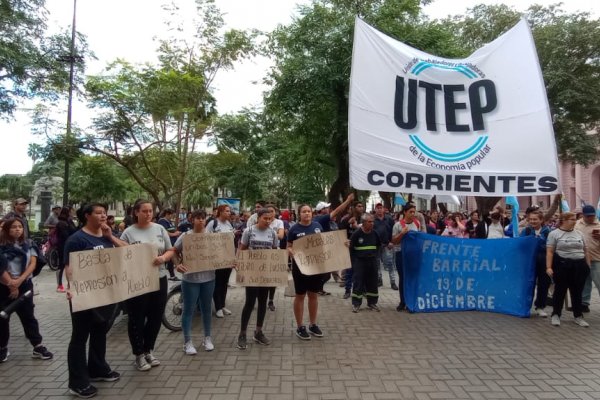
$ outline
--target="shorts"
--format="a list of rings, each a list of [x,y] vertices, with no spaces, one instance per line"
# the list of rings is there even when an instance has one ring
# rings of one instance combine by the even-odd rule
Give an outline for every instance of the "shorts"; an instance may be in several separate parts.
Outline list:
[[[295,262],[293,262],[292,269],[292,273],[295,289],[295,293],[298,295],[303,295],[307,292],[312,292],[317,293],[323,290],[324,279],[326,275],[329,275],[329,273],[325,274],[307,275],[302,274]]]

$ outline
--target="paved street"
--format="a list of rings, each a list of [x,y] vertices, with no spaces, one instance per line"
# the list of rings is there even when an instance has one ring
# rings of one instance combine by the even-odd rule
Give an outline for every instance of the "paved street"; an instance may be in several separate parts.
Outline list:
[[[235,348],[244,293],[242,288],[231,289],[227,304],[233,312],[233,316],[213,320],[213,338],[216,348],[212,353],[201,351],[201,330],[198,317],[194,323],[195,341],[200,353],[187,357],[182,351],[182,334],[161,329],[155,353],[163,364],[146,373],[135,370],[126,331],[126,317],[119,318],[109,335],[107,360],[123,377],[116,383],[99,383],[100,398],[121,399],[199,399],[214,400],[245,399],[600,399],[600,305],[596,291],[593,298],[592,312],[586,316],[592,328],[580,328],[573,323],[571,313],[564,312],[561,328],[552,327],[548,319],[528,319],[474,312],[427,314],[396,313],[397,293],[388,288],[381,289],[381,313],[364,310],[357,314],[351,313],[349,300],[342,300],[343,289],[330,282],[325,288],[334,295],[320,298],[320,325],[326,337],[304,342],[295,337],[291,299],[283,296],[283,288],[276,293],[276,312],[267,311],[265,332],[274,342],[268,348],[251,343],[245,352]],[[54,273],[46,269],[38,279],[37,313],[45,343],[56,356],[51,362],[30,359],[31,350],[16,316],[11,320],[10,360],[0,366],[0,399],[68,399],[66,351],[70,335],[70,320],[64,295],[55,293]],[[254,312],[249,326],[256,320]]]

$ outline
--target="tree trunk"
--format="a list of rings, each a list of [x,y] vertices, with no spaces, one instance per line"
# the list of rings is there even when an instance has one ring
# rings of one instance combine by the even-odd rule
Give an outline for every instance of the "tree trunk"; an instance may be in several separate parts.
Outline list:
[[[388,210],[392,210],[392,201],[394,194],[395,193],[379,191],[379,195],[382,199],[384,207],[388,209]]]
[[[348,111],[348,105],[346,95],[346,83],[340,83],[335,90],[337,101],[337,108],[336,119],[337,131],[335,137],[336,139],[333,144],[332,154],[337,154],[336,164],[337,168],[337,176],[328,193],[328,201],[331,203],[332,209],[340,205],[345,197],[344,195],[350,187],[349,178],[348,143],[347,138],[348,120],[347,122]]]
[[[475,197],[478,211],[480,216],[484,216],[488,214],[493,208],[502,198],[500,197]]]
[[[433,210],[437,210],[438,207],[437,202],[437,197],[434,195],[431,200],[431,205],[430,209]]]

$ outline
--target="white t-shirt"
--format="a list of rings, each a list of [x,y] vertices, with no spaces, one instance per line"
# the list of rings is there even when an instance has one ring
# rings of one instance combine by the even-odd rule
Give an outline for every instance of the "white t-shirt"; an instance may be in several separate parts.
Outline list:
[[[156,249],[156,255],[159,256],[171,248],[171,242],[167,231],[163,226],[156,223],[151,223],[149,226],[143,229],[133,225],[125,229],[121,236],[121,240],[123,240],[130,244],[145,243],[151,243]],[[162,278],[167,276],[167,271],[164,262],[159,269],[159,277]]]

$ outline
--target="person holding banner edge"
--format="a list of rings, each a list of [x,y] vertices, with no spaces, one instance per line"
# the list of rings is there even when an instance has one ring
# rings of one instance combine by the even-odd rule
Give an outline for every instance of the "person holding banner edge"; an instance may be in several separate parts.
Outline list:
[[[584,327],[590,326],[583,318],[582,309],[582,293],[585,282],[590,272],[590,256],[587,250],[584,236],[574,228],[576,221],[576,213],[566,212],[559,215],[559,227],[548,235],[546,261],[546,272],[554,281],[555,285],[553,297],[553,311],[551,321],[552,325],[559,326],[563,304],[567,289],[570,293],[575,324]]]
[[[199,304],[200,307],[204,332],[203,345],[206,351],[211,351],[215,349],[211,338],[211,311],[213,294],[215,286],[215,270],[208,271],[188,272],[186,265],[180,264],[176,267],[178,272],[183,273],[181,286],[183,299],[182,330],[184,338],[184,345],[183,350],[188,355],[194,355],[198,353],[192,342],[191,328],[194,311]],[[206,213],[200,209],[191,213],[189,220],[193,226],[192,230],[188,230],[177,239],[173,249],[170,249],[167,253],[176,251],[181,254],[183,251],[183,238],[188,234],[196,234],[205,232]]]
[[[391,241],[395,246],[395,261],[398,274],[398,286],[400,302],[396,309],[399,313],[400,312],[406,309],[406,305],[403,286],[404,280],[401,239],[410,231],[420,232],[420,224],[415,217],[416,211],[414,204],[408,203],[403,207],[402,216],[395,224],[393,228]]]
[[[135,359],[135,366],[140,371],[147,371],[152,367],[160,365],[160,361],[153,354],[155,344],[160,328],[167,298],[167,269],[165,263],[169,261],[174,254],[168,251],[171,247],[170,237],[166,229],[161,225],[153,222],[154,210],[153,204],[145,200],[138,200],[133,206],[134,223],[123,232],[121,239],[130,244],[143,243],[149,243],[156,247],[157,255],[153,264],[159,268],[159,290],[134,297],[126,300],[128,311],[128,336]]]
[[[255,304],[258,298],[257,318],[256,327],[254,332],[253,339],[256,343],[264,345],[270,345],[271,340],[266,337],[262,330],[267,307],[267,300],[270,288],[268,287],[252,287],[246,286],[245,291],[246,297],[244,306],[242,311],[240,331],[237,342],[238,349],[245,350],[247,347],[247,341],[246,330]],[[246,228],[243,233],[239,246],[240,251],[246,250],[277,249],[279,246],[279,239],[277,234],[270,226],[274,215],[269,208],[262,208],[257,213],[257,223]]]
[[[322,232],[323,228],[319,223],[312,220],[312,208],[307,204],[301,204],[298,209],[299,220],[295,225],[291,227],[288,236],[288,244],[287,248],[292,258],[292,274],[296,293],[293,305],[295,319],[297,324],[296,335],[303,340],[311,340],[311,335],[318,337],[322,337],[323,333],[316,323],[318,311],[318,293],[323,290],[323,276],[326,274],[318,274],[309,276],[302,274],[298,266],[293,258],[294,253],[293,246],[293,242],[299,238],[309,235]],[[303,323],[304,309],[304,299],[308,295],[309,326],[308,330]]]
[[[106,335],[110,327],[110,317],[114,310],[114,305],[103,306],[77,312],[73,312],[69,301],[71,310],[72,332],[68,348],[68,355],[69,389],[70,393],[82,398],[89,398],[95,396],[99,390],[90,383],[93,381],[102,381],[111,382],[120,379],[120,374],[110,368],[105,358],[106,352]],[[70,253],[95,249],[125,246],[127,243],[113,236],[110,227],[106,224],[107,214],[107,206],[98,203],[84,205],[77,214],[83,217],[80,221],[83,227],[68,238],[64,250],[65,272],[68,282],[72,282],[72,268],[69,264]],[[86,349],[89,337],[89,357],[86,361]],[[70,285],[67,289],[67,299],[71,300]]]

